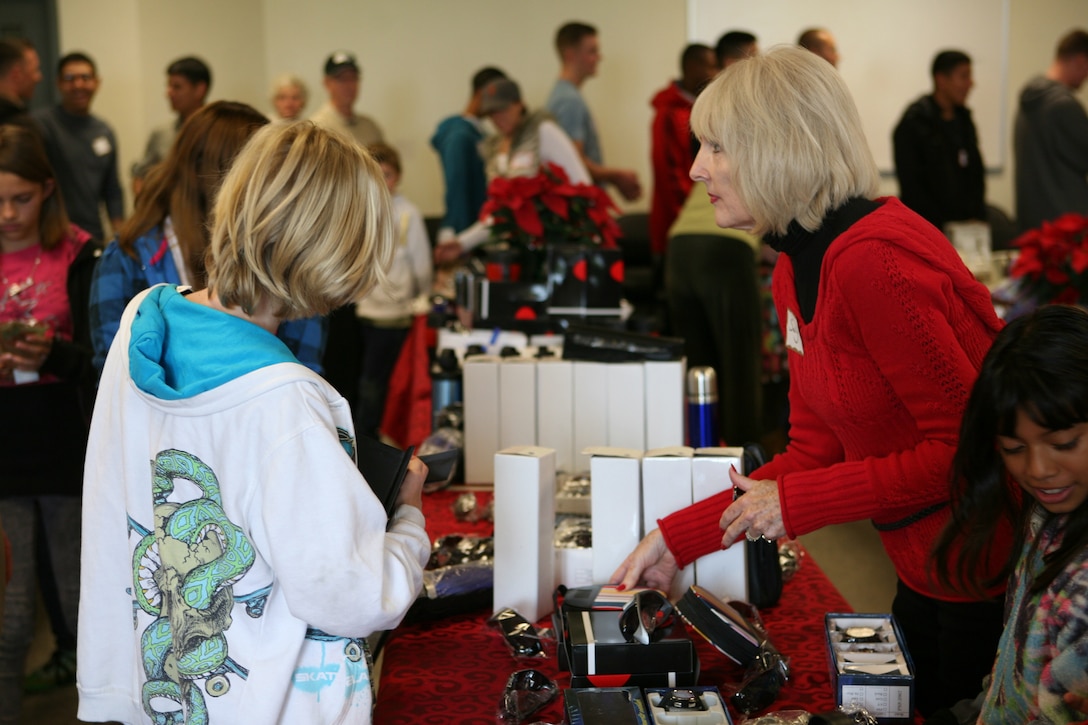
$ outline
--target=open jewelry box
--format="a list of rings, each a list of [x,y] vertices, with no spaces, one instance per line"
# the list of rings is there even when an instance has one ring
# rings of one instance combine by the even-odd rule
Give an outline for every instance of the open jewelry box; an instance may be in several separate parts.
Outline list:
[[[914,710],[914,668],[900,629],[891,614],[828,613],[824,616],[831,675],[837,705],[862,706],[881,723],[911,723]]]

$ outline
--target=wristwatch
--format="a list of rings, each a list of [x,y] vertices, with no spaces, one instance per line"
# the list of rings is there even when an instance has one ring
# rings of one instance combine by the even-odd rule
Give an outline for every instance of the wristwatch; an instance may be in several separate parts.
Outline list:
[[[727,725],[728,721],[723,711],[721,702],[715,695],[704,693],[713,700],[710,707],[698,692],[688,689],[671,689],[660,696],[656,703],[651,700],[654,709],[653,713],[654,721],[663,725]]]
[[[876,629],[865,626],[855,626],[844,629],[842,641],[845,643],[871,643],[880,642],[881,638]]]

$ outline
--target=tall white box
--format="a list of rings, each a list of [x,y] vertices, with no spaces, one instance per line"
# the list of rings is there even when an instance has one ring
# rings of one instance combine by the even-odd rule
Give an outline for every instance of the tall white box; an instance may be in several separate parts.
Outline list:
[[[741,540],[726,550],[714,552],[698,559],[694,564],[696,583],[725,601],[733,599],[748,601],[748,583],[745,551],[747,543]],[[743,474],[743,448],[697,448],[692,463],[692,492],[694,501],[700,501],[724,491],[731,491],[733,487],[729,477],[731,466]]]
[[[559,513],[556,523],[554,540],[555,562],[555,586],[563,585],[569,588],[593,585],[593,550],[583,536],[588,530],[591,534],[592,525],[590,515],[566,515]]]
[[[537,429],[536,362],[530,358],[511,357],[502,360],[499,366],[499,450],[515,446],[534,445],[538,444]]]
[[[551,611],[554,582],[555,551],[553,545],[555,522],[555,454],[553,449],[533,446],[520,446],[502,450],[494,456],[494,573],[493,606],[495,611],[508,607],[513,608],[532,623]]]
[[[657,527],[657,520],[692,504],[692,477],[693,449],[683,446],[677,446],[647,451],[643,457],[642,464],[643,535]],[[675,599],[683,595],[695,581],[695,570],[693,565],[679,571],[673,582],[670,598]]]
[[[574,383],[574,402],[573,415],[574,449],[576,453],[575,465],[578,471],[586,470],[589,466],[589,457],[584,453],[587,447],[608,447],[608,374],[610,366],[605,363],[582,361],[573,361]]]
[[[616,569],[641,540],[641,451],[607,447],[592,447],[582,452],[590,457],[591,494],[591,511],[593,531],[593,578],[595,583],[607,583]]]
[[[573,361],[553,358],[539,360],[536,367],[537,373],[537,445],[553,448],[556,452],[556,471],[574,473],[584,469],[576,468],[573,425],[574,411]]]
[[[465,359],[463,367],[464,436],[465,483],[487,483],[493,481],[494,456],[499,450],[499,357],[475,355]]]
[[[646,434],[645,448],[649,450],[675,446],[683,446],[685,442],[684,422],[685,416],[685,381],[686,361],[648,361],[644,363],[645,416]]]
[[[607,371],[608,439],[607,444],[611,447],[620,447],[641,450],[646,448],[646,425],[644,364],[640,362],[610,364]]]

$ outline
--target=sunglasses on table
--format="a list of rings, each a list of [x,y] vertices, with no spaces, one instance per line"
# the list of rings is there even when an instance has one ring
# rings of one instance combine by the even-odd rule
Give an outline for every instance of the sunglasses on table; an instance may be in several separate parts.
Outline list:
[[[627,642],[638,642],[648,644],[661,638],[664,629],[670,626],[674,620],[674,611],[673,606],[662,592],[650,589],[637,592],[625,605],[620,614],[620,630]]]

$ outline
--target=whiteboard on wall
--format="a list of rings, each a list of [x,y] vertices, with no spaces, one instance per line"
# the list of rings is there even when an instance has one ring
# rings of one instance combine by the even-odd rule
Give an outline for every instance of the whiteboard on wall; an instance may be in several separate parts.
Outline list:
[[[835,37],[841,58],[838,67],[857,104],[870,147],[882,173],[894,172],[892,133],[906,106],[933,90],[930,69],[935,54],[946,49],[958,49],[970,55],[975,86],[967,101],[977,127],[982,158],[990,170],[1001,170],[1005,162],[1008,128],[1006,113],[1009,0],[913,0],[895,3],[876,0],[688,0],[688,40],[713,45],[725,31],[742,30],[753,33],[764,51],[777,44],[794,44],[802,31],[811,27],[827,28]]]

